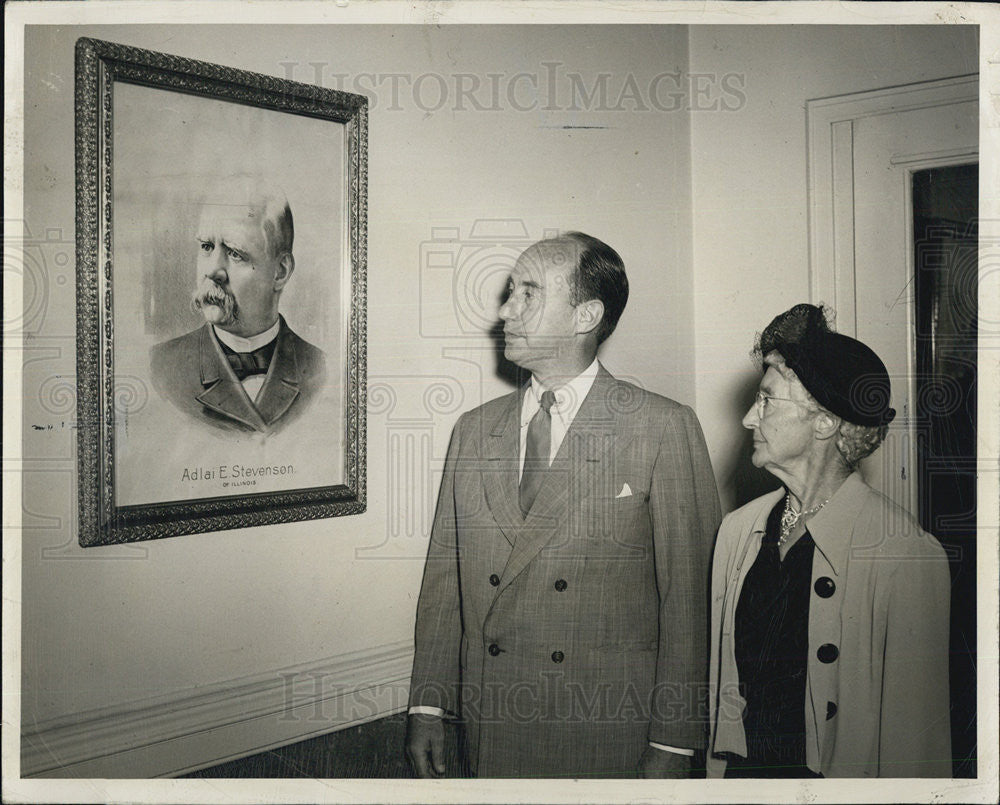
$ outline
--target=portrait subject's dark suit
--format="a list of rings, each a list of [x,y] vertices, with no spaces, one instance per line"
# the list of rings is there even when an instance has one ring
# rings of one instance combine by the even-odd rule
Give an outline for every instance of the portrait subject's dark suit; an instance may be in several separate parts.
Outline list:
[[[280,325],[275,347],[263,385],[255,401],[251,401],[229,363],[209,323],[189,333],[153,347],[151,351],[151,370],[154,387],[182,411],[204,423],[228,430],[270,433],[294,420],[312,401],[324,387],[326,359],[324,352],[297,336],[280,316]]]
[[[518,505],[520,408],[524,389],[494,400],[463,415],[455,427],[447,455],[418,606],[410,706],[438,707],[462,717],[465,724],[471,768],[479,777],[633,776],[648,740],[685,749],[705,746],[704,703],[707,680],[707,591],[712,543],[720,518],[719,496],[702,432],[692,409],[614,378],[602,367],[566,434],[526,519]]]

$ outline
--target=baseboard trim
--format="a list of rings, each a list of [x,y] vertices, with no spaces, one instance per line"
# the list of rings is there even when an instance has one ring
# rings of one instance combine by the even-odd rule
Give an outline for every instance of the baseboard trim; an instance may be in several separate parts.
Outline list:
[[[394,714],[405,709],[413,651],[412,641],[405,641],[294,666],[130,704],[51,719],[22,730],[21,773],[22,778],[135,778],[170,777]]]

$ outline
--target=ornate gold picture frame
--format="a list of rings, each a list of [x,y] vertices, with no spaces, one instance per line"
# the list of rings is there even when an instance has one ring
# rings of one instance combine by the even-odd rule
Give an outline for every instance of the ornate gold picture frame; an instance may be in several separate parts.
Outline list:
[[[79,542],[89,546],[360,513],[366,506],[366,356],[367,102],[366,97],[84,37],[76,50],[76,205]],[[244,376],[241,365],[262,350],[267,355],[247,370],[257,378]],[[268,329],[253,333],[259,319]]]

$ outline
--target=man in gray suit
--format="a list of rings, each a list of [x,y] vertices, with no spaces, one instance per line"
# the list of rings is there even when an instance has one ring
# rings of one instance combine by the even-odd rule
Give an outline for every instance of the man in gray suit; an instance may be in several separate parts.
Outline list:
[[[463,720],[471,770],[480,777],[685,777],[690,772],[690,756],[705,743],[702,703],[707,677],[707,585],[711,547],[720,516],[717,489],[701,429],[691,408],[612,377],[596,359],[599,344],[614,330],[628,297],[628,284],[620,256],[602,241],[578,232],[533,244],[516,262],[502,308],[506,357],[531,373],[530,384],[461,416],[448,451],[418,605],[406,751],[419,777],[443,775],[444,717]]]
[[[326,361],[324,352],[295,335],[278,311],[279,297],[294,272],[292,213],[285,198],[257,189],[248,200],[204,205],[198,229],[198,285],[191,303],[207,320],[202,327],[151,349],[151,372],[155,388],[181,410],[201,422],[230,431],[270,433],[294,419],[323,389]]]

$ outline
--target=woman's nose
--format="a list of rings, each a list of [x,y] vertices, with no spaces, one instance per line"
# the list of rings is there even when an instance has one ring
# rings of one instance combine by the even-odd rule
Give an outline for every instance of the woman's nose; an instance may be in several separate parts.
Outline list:
[[[499,307],[499,317],[505,321],[516,317],[514,298],[509,298]]]

